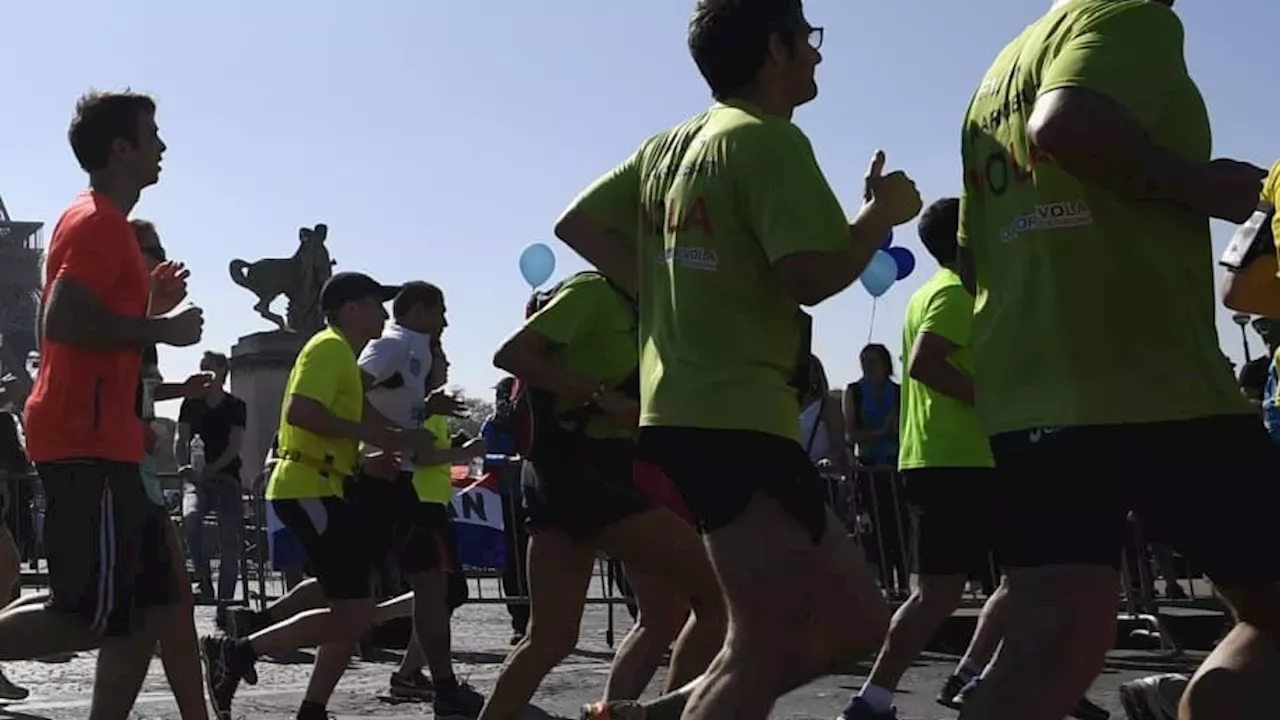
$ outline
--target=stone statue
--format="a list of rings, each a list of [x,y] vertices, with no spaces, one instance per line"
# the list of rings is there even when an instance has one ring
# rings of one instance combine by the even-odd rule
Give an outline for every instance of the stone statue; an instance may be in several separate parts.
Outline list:
[[[268,258],[251,263],[238,259],[231,260],[229,270],[233,282],[255,294],[259,300],[253,308],[259,315],[275,324],[282,330],[308,335],[324,328],[324,319],[319,306],[319,295],[324,284],[331,276],[334,263],[325,245],[327,226],[319,223],[314,228],[300,227],[299,232],[300,247],[291,258]],[[287,318],[282,318],[270,309],[271,302],[282,294],[288,299]]]

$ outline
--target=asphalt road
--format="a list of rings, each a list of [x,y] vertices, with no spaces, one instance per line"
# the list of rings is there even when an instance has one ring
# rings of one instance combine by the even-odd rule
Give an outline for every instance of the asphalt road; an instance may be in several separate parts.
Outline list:
[[[606,609],[595,605],[586,611],[578,650],[545,680],[524,718],[576,718],[580,704],[600,697],[612,654],[605,641]],[[0,720],[42,718],[57,720],[87,717],[92,686],[94,654],[84,653],[66,663],[16,662],[2,666],[12,680],[33,690],[28,701],[0,708]],[[482,692],[489,691],[509,646],[509,625],[504,607],[491,605],[471,605],[460,609],[454,622],[457,670]],[[379,700],[398,655],[388,652],[384,662],[355,661],[340,685],[329,710],[338,718],[419,718],[431,716],[430,705],[389,704]],[[288,662],[262,662],[259,666],[260,681],[256,687],[244,687],[238,698],[233,716],[267,720],[287,720],[294,716],[310,671],[310,654],[304,651]],[[957,662],[955,657],[929,652],[907,675],[896,699],[901,720],[953,718],[955,713],[933,703],[934,693]],[[786,696],[777,705],[774,718],[833,718],[851,693],[861,686],[863,667],[815,682]],[[1149,674],[1181,669],[1191,660],[1175,663],[1161,662],[1144,652],[1113,653],[1107,672],[1097,680],[1090,696],[1122,719],[1116,691],[1121,683]],[[135,718],[179,718],[159,662],[154,660],[134,713]],[[205,630],[212,627],[212,609],[200,608],[198,621]],[[619,637],[628,625],[628,615],[620,607],[616,613]]]

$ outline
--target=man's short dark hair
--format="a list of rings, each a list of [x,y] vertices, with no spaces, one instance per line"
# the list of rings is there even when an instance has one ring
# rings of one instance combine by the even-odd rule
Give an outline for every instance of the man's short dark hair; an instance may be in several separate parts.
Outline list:
[[[796,37],[792,31],[798,27],[802,12],[802,0],[698,0],[689,24],[688,43],[692,57],[716,99],[726,99],[741,91],[754,81],[767,56],[770,36],[780,31],[783,42],[793,49]]]
[[[417,306],[421,305],[429,309],[437,307],[443,303],[443,294],[440,288],[430,283],[419,281],[413,281],[402,285],[399,292],[394,299],[392,307],[394,319],[398,321],[404,318]]]
[[[206,351],[203,356],[203,360],[211,365],[218,370],[225,371],[229,369],[229,359],[225,354],[213,351]]]
[[[959,198],[949,197],[934,202],[922,212],[918,225],[918,233],[924,246],[940,265],[950,265],[956,261],[958,249]]]
[[[95,172],[105,168],[115,140],[122,139],[136,146],[138,142],[139,118],[154,114],[156,109],[155,101],[146,95],[126,90],[121,92],[92,91],[82,96],[77,102],[68,133],[68,138],[74,154],[81,167],[87,172]]]

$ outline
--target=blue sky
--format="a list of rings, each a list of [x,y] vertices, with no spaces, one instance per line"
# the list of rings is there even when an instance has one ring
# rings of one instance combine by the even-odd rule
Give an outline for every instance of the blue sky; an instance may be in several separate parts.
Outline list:
[[[5,10],[6,38],[0,48],[7,98],[0,119],[0,192],[13,216],[52,222],[85,182],[66,144],[65,132],[75,98],[86,89],[131,86],[157,97],[161,132],[169,146],[161,183],[145,193],[135,215],[155,220],[171,254],[192,266],[191,298],[206,309],[205,347],[226,350],[243,334],[268,328],[251,310],[253,298],[228,278],[228,261],[291,255],[299,225],[329,224],[330,250],[340,269],[360,269],[389,282],[423,278],[441,284],[448,296],[453,381],[485,397],[498,374],[489,364],[493,349],[520,320],[528,289],[517,272],[517,256],[530,241],[550,241],[559,259],[559,276],[583,266],[549,235],[556,216],[583,185],[632,151],[643,138],[705,108],[710,98],[684,47],[690,0],[493,0],[483,3],[412,0],[163,3],[156,0],[116,0],[112,3],[69,1],[14,4]],[[890,167],[908,170],[928,200],[959,190],[959,123],[971,92],[1002,45],[1049,6],[1048,0],[892,1],[808,0],[809,21],[827,28],[819,98],[796,115],[848,212],[855,212],[863,170],[876,147],[886,149]],[[1263,0],[1236,0],[1223,4],[1182,0],[1190,63],[1212,110],[1216,153],[1269,165],[1279,149],[1263,132],[1280,110],[1272,93],[1270,43],[1280,7]],[[836,384],[857,379],[856,356],[869,336],[900,353],[899,324],[907,297],[933,269],[911,227],[899,230],[897,242],[917,252],[921,267],[880,300],[874,328],[869,327],[871,300],[858,284],[816,311],[816,346]],[[162,369],[174,379],[195,368],[200,349],[161,349]],[[1235,360],[1241,356],[1239,334],[1225,311],[1218,313],[1223,349]],[[1215,253],[1221,250],[1232,229],[1217,225]]]

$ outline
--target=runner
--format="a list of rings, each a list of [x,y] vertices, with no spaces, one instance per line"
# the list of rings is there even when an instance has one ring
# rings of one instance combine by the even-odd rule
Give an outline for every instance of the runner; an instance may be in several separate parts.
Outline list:
[[[914,524],[919,584],[893,617],[887,639],[861,692],[853,697],[841,716],[844,720],[892,720],[897,717],[892,705],[895,687],[944,621],[959,607],[969,577],[988,574],[994,565],[990,532],[995,520],[994,464],[987,439],[975,415],[971,333],[974,299],[961,282],[957,264],[958,198],[943,198],[924,211],[918,225],[920,240],[940,266],[935,275],[910,297],[903,326],[903,346],[909,352],[902,389],[901,445],[898,462]],[[1004,582],[985,602],[970,648],[937,695],[938,703],[956,710],[979,685],[981,675],[999,645],[1007,594]],[[1072,714],[1087,719],[1108,717],[1110,713],[1084,699]]]
[[[1205,105],[1185,66],[1183,26],[1166,1],[1078,0],[1059,2],[1000,53],[971,101],[962,137],[966,187],[961,206],[961,262],[976,271],[977,305],[973,329],[978,415],[991,440],[1002,501],[999,552],[1010,583],[1005,643],[979,691],[965,702],[964,719],[1059,720],[1095,679],[1113,642],[1120,559],[1128,512],[1137,512],[1155,540],[1169,540],[1212,578],[1240,621],[1194,677],[1183,699],[1183,720],[1235,717],[1242,697],[1254,701],[1254,717],[1273,716],[1280,691],[1277,639],[1280,529],[1273,520],[1280,489],[1257,479],[1275,471],[1280,456],[1239,391],[1216,332],[1209,218],[1242,222],[1255,210],[1266,171],[1243,162],[1210,159],[1210,124]]]
[[[527,448],[523,476],[526,518],[530,533],[527,564],[531,612],[529,630],[508,657],[481,717],[487,720],[512,720],[520,715],[546,674],[574,649],[596,554],[601,551],[662,580],[691,603],[694,613],[673,650],[667,690],[678,688],[703,672],[723,640],[724,620],[712,570],[691,526],[666,507],[657,507],[633,480],[634,434],[638,411],[638,367],[635,312],[632,299],[597,272],[585,272],[565,280],[546,303],[495,353],[494,364],[521,379],[534,422],[532,447]],[[635,654],[645,646],[625,640],[616,654],[609,684],[638,694],[656,668],[637,661]]]
[[[877,646],[889,615],[861,555],[826,506],[824,482],[807,459],[799,437],[800,397],[807,384],[810,320],[803,310],[845,289],[857,278],[890,229],[918,214],[921,200],[912,182],[901,171],[882,176],[885,158],[878,152],[866,177],[865,202],[851,226],[819,168],[808,140],[790,120],[795,108],[814,99],[823,30],[808,24],[796,0],[699,0],[689,27],[690,51],[717,101],[710,110],[644,143],[637,152],[580,196],[557,224],[557,235],[624,288],[639,282],[642,401],[638,455],[659,465],[681,492],[702,531],[728,605],[731,627],[721,653],[698,684],[649,707],[649,715],[675,713],[688,697],[684,718],[764,719],[780,695]]]
[[[164,263],[148,278],[135,234],[126,219],[144,188],[157,183],[164,146],[157,133],[154,101],[140,94],[91,92],[79,100],[69,133],[70,145],[91,183],[58,221],[46,258],[41,331],[41,368],[25,410],[28,451],[40,476],[47,503],[44,535],[49,565],[50,597],[46,605],[19,605],[0,615],[0,655],[5,659],[35,658],[69,650],[100,647],[91,716],[128,716],[144,677],[160,630],[169,614],[182,611],[172,574],[166,530],[144,492],[139,466],[144,456],[144,430],[134,408],[141,367],[141,347],[154,343],[187,346],[199,341],[203,323],[199,308],[161,318],[185,298],[187,272],[179,265]]]
[[[451,664],[451,610],[448,605],[449,574],[455,572],[445,540],[450,520],[447,507],[452,495],[450,466],[483,456],[485,444],[480,440],[469,441],[463,448],[451,449],[445,415],[430,414],[425,398],[447,381],[447,364],[438,338],[446,325],[444,296],[438,287],[421,281],[404,285],[393,302],[394,323],[364,349],[359,359],[370,404],[385,417],[405,430],[427,427],[435,439],[432,451],[404,461],[396,479],[389,483],[358,476],[350,494],[363,520],[377,563],[392,554],[413,594],[413,637],[400,669],[390,677],[391,695],[432,701],[436,717],[475,719],[484,704],[484,697],[456,678]],[[431,671],[430,681],[420,672],[424,661]],[[429,466],[444,473],[425,471]]]
[[[383,286],[362,273],[341,272],[328,279],[319,299],[328,327],[315,334],[301,350],[288,379],[282,406],[279,436],[281,462],[274,469],[266,493],[267,502],[302,543],[318,583],[328,601],[328,608],[307,611],[242,639],[210,636],[200,639],[210,697],[218,716],[227,716],[240,681],[256,682],[255,659],[263,655],[275,655],[312,645],[319,645],[311,679],[297,716],[301,720],[327,718],[326,705],[362,634],[372,623],[374,606],[371,594],[372,559],[353,506],[344,499],[344,481],[356,474],[360,442],[396,451],[365,457],[360,472],[379,481],[394,477],[400,464],[399,451],[428,451],[430,436],[422,431],[404,431],[364,412],[364,390],[356,356],[372,338],[380,337],[387,315],[381,304],[394,298],[397,289]]]

